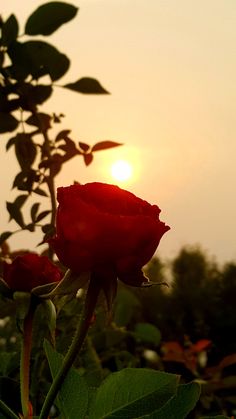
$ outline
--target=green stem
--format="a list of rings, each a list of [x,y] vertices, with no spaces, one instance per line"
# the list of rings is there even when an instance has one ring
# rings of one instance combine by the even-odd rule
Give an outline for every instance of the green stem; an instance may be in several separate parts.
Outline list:
[[[30,362],[32,343],[32,335],[33,321],[35,309],[35,306],[31,299],[29,310],[24,320],[23,327],[23,334],[21,354],[20,373],[21,398],[22,411],[24,418],[28,418],[29,414],[29,393],[30,371]]]
[[[47,395],[39,417],[39,419],[47,419],[52,405],[73,363],[81,348],[91,323],[91,319],[93,315],[97,301],[99,293],[101,288],[97,280],[96,275],[92,275],[90,281],[88,289],[84,306],[83,312],[72,342],[70,347],[65,357],[61,368],[55,377]]]
[[[5,415],[4,417],[11,419],[19,419],[19,417],[4,403],[1,399],[0,402],[0,411]]]

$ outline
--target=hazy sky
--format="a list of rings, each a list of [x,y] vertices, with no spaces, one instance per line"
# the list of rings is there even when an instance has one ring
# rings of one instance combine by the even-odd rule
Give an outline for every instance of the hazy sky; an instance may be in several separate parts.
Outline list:
[[[80,8],[77,18],[62,27],[48,39],[71,58],[71,68],[61,83],[73,81],[84,76],[96,77],[111,94],[106,96],[85,96],[58,88],[54,98],[47,105],[47,110],[66,113],[62,128],[72,129],[72,138],[93,144],[99,140],[108,139],[125,143],[123,147],[96,154],[94,163],[86,169],[79,157],[68,164],[58,181],[60,185],[70,184],[76,179],[83,183],[90,181],[114,182],[110,175],[110,164],[120,157],[129,160],[134,164],[135,177],[122,185],[150,202],[158,204],[162,210],[161,218],[172,227],[162,241],[158,252],[166,258],[172,258],[183,244],[199,244],[212,255],[222,262],[236,258],[236,230],[235,225],[236,203],[235,193],[236,165],[236,120],[235,115],[236,93],[236,0],[83,0],[70,2]],[[4,199],[13,199],[9,192],[13,176],[17,170],[12,151],[3,154],[5,142],[1,140],[1,179],[5,179],[1,197],[1,230],[6,229],[7,214],[4,208]],[[4,18],[14,12],[22,24],[22,29],[27,16],[44,1],[32,0],[2,0],[1,8]],[[14,240],[13,248],[22,244],[22,236]],[[30,235],[26,235],[24,243],[28,243]]]

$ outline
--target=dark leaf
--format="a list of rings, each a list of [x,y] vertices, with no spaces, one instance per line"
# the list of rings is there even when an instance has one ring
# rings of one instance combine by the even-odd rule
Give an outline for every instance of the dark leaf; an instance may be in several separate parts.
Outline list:
[[[32,89],[31,93],[33,102],[37,104],[41,104],[48,99],[51,95],[53,90],[51,86],[49,85],[36,85],[38,86],[33,86]]]
[[[51,210],[46,210],[44,211],[39,214],[38,215],[35,221],[38,223],[39,222],[49,214],[51,213]]]
[[[84,151],[85,153],[89,151],[88,150],[90,149],[90,146],[87,144],[82,142],[77,143],[79,144],[80,149]]]
[[[20,96],[18,97],[20,98],[9,101],[5,104],[5,108],[12,108],[12,110],[16,109],[20,107],[25,110],[33,112],[37,111],[36,110],[36,105],[41,104],[50,97],[51,93],[52,93],[52,89],[51,85],[37,85],[35,86],[30,83],[20,82],[22,83],[16,83],[15,93]],[[5,109],[4,110],[5,113]]]
[[[69,67],[70,62],[68,58],[63,54],[58,51],[55,47],[45,42],[39,41],[28,41],[23,44],[27,55],[28,60],[30,63],[30,74],[36,79],[44,75],[49,75],[53,81],[57,80],[64,75],[67,71]]]
[[[23,217],[20,210],[15,203],[8,202],[6,203],[7,209],[8,211],[10,216],[10,220],[14,219],[18,225],[22,228],[24,228],[24,222]]]
[[[83,154],[84,161],[86,166],[88,166],[93,160],[93,156],[90,152],[90,154]]]
[[[21,168],[23,171],[29,169],[33,163],[36,157],[37,151],[36,152],[36,147],[30,135],[28,134],[20,133],[22,134],[17,134],[15,144],[15,150],[16,156]]]
[[[28,170],[22,171],[16,175],[16,176],[13,183],[13,188],[15,188],[15,187],[20,190],[25,191],[31,192],[32,190],[33,184],[38,181],[38,176],[35,170],[31,169],[26,169]]]
[[[47,131],[51,126],[50,124],[51,120],[51,116],[47,114],[38,112],[36,115],[31,115],[25,122],[30,125],[36,126],[37,127],[43,132]]]
[[[81,153],[77,148],[74,142],[74,141],[67,137],[67,138],[64,139],[65,143],[58,147],[65,152],[65,156],[63,158],[64,162],[65,161],[71,158],[76,155],[81,154]]]
[[[47,158],[40,162],[39,167],[40,168],[49,168],[50,170],[50,176],[51,176],[55,177],[60,171],[62,166],[63,160],[64,162],[64,157],[57,153],[58,154],[54,154],[50,159]]]
[[[103,88],[99,82],[95,79],[87,77],[85,77],[80,79],[73,83],[68,83],[62,87],[67,88],[74,91],[85,94],[109,94],[109,92]]]
[[[23,228],[26,229],[31,232],[34,232],[35,231],[35,227],[34,223],[29,223],[31,224],[28,224]]]
[[[12,62],[12,65],[7,68],[8,74],[13,78],[17,80],[21,81],[27,78],[28,75],[31,74],[31,68],[32,66],[30,58],[28,53],[27,53],[25,45],[19,42],[15,41],[9,45],[8,50],[8,54]]]
[[[38,187],[37,188],[33,190],[33,192],[39,195],[47,197],[48,195],[44,190]]]
[[[94,151],[98,151],[107,149],[123,145],[122,143],[119,143],[107,140],[108,141],[102,141],[97,143],[93,146],[91,151],[94,152]]]
[[[55,142],[58,142],[59,141],[67,138],[71,131],[72,130],[64,130],[60,131],[57,135],[55,139]]]
[[[78,9],[74,6],[66,3],[60,2],[50,2],[39,7],[31,14],[26,23],[25,29],[25,33],[29,35],[49,35],[56,31],[60,26],[74,18],[76,14]]]
[[[37,222],[36,221],[38,211],[40,204],[41,203],[34,203],[31,208],[31,218],[33,223]]]
[[[2,30],[2,43],[4,46],[8,46],[12,41],[16,40],[18,33],[18,23],[16,18],[15,15],[11,14],[7,21],[3,23]]]
[[[69,59],[65,55],[61,53],[53,46],[45,42],[39,41],[29,41],[22,43],[14,41],[7,50],[12,62],[12,66],[8,67],[8,71],[12,77],[18,80],[24,80],[30,73],[36,80],[45,75],[49,75],[53,81],[59,79],[69,69]]]
[[[49,223],[45,225],[42,228],[42,232],[44,233],[44,237],[42,242],[38,244],[42,244],[51,237],[55,234],[55,227],[51,224]]]
[[[52,119],[53,117],[53,122],[56,123],[60,123],[61,121],[60,117],[54,113],[53,112]]]
[[[27,195],[23,194],[25,195],[20,195],[15,199],[14,204],[19,208],[21,208],[27,199],[29,195]]]
[[[6,145],[6,150],[8,151],[10,148],[11,147],[14,145],[17,138],[18,137],[11,137],[13,138],[9,139]]]
[[[43,226],[42,229],[43,233],[47,233],[51,231],[52,231],[53,227],[51,224],[47,224]]]
[[[9,113],[14,111],[18,109],[21,105],[21,102],[19,98],[10,100],[5,100],[1,98],[0,99],[0,112],[6,113],[10,114]]]
[[[0,235],[0,245],[2,245],[2,243],[6,241],[13,233],[13,232],[8,231],[3,233]]]
[[[19,121],[12,115],[8,113],[2,112],[0,112],[0,133],[12,132],[13,131],[16,129],[19,123]]]

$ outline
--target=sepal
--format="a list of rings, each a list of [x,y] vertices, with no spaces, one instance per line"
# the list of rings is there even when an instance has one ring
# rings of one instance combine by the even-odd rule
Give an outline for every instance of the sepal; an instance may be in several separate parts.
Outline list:
[[[42,303],[42,307],[45,313],[47,320],[47,324],[50,334],[50,341],[53,346],[54,346],[55,342],[55,338],[56,322],[57,315],[56,308],[52,301],[49,298],[48,300],[44,300]]]
[[[90,278],[90,272],[84,272],[79,275],[79,276],[71,271],[72,270],[67,270],[64,276],[60,282],[51,290],[49,292],[45,292],[41,287],[36,287],[38,288],[37,292],[39,292],[40,291],[39,297],[45,299],[52,298],[55,296],[61,296],[70,294],[75,295],[79,289],[83,287],[89,282]],[[38,289],[41,288],[41,290]]]
[[[16,303],[16,321],[20,329],[22,329],[23,323],[27,315],[28,315],[31,303],[31,294],[27,292],[15,291],[13,294],[13,299]]]

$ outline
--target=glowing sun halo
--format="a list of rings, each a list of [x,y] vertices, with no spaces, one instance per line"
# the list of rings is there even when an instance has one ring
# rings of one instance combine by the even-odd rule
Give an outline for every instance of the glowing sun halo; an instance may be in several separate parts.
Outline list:
[[[127,161],[123,160],[118,160],[112,165],[111,170],[112,177],[118,181],[125,181],[129,179],[132,175],[132,166]]]

